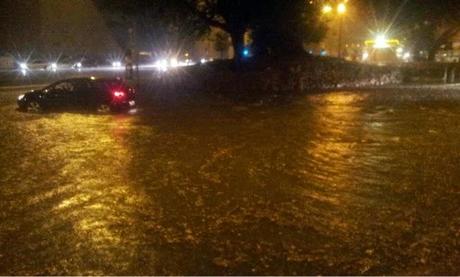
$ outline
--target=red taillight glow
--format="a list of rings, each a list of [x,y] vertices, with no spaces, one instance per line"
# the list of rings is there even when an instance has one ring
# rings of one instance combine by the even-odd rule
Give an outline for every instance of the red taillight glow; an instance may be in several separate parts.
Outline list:
[[[125,93],[121,91],[114,91],[113,94],[115,97],[120,98],[125,96]]]

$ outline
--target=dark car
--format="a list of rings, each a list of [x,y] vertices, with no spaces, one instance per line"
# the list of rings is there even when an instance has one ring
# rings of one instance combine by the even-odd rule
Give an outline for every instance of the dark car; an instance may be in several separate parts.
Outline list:
[[[40,90],[33,90],[24,94],[19,96],[17,102],[20,110],[25,111],[37,112],[51,110],[71,110],[80,109],[91,110],[103,113],[126,110],[135,106],[135,90],[131,87],[125,84],[122,80],[114,78],[98,78],[90,77],[88,78],[80,78],[68,79],[56,82]]]

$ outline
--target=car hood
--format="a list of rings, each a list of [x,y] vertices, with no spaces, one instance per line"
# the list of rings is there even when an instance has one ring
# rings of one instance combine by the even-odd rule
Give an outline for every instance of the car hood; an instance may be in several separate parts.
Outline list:
[[[31,90],[25,93],[24,95],[27,97],[37,97],[43,95],[44,93],[42,89],[37,89],[39,90]]]

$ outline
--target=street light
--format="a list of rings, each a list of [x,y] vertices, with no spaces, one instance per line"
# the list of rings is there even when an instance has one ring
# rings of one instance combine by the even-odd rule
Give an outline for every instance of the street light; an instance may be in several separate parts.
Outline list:
[[[339,34],[338,53],[338,57],[341,58],[342,56],[342,42],[343,24],[343,16],[346,12],[347,8],[345,3],[340,3],[337,7],[337,12],[339,16]]]
[[[338,52],[338,57],[341,58],[342,56],[342,43],[343,23],[343,15],[346,13],[347,9],[346,2],[347,4],[348,0],[344,0],[344,2],[339,3],[336,7],[336,13],[339,17],[339,21],[338,42],[338,49],[337,54]],[[334,12],[334,8],[329,4],[325,4],[322,9],[322,13],[326,15],[331,13]]]
[[[328,14],[332,12],[333,10],[332,6],[328,4],[327,4],[323,6],[322,13],[324,14]]]
[[[375,41],[374,48],[379,49],[387,48],[389,47],[386,36],[384,34],[380,34],[376,36]]]
[[[345,13],[347,8],[346,9],[346,4],[344,3],[340,3],[337,7],[337,11],[339,15],[341,15]]]

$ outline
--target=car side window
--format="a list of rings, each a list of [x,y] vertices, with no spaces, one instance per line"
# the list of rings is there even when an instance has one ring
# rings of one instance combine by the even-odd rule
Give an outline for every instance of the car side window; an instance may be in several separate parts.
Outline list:
[[[102,94],[110,90],[110,85],[105,81],[98,81],[95,83],[95,87],[97,92],[98,93]]]
[[[75,89],[79,91],[87,91],[91,89],[91,86],[89,82],[84,80],[77,80],[79,81],[75,81],[74,86],[75,84]]]
[[[80,93],[89,93],[87,92],[91,91],[91,85],[88,81],[84,80],[77,80],[79,81],[75,81],[74,84],[75,90],[79,92]]]
[[[101,91],[101,86],[100,82],[96,81],[92,81],[88,83],[89,87],[92,92],[93,93],[97,93]]]
[[[67,81],[56,84],[53,88],[54,90],[58,91],[67,92],[71,92],[75,91],[75,85],[70,82]]]

